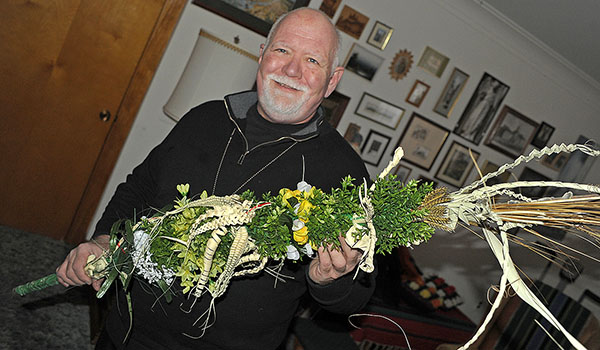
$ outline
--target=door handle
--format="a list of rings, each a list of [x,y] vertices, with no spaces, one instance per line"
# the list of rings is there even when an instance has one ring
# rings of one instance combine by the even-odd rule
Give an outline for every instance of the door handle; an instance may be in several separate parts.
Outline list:
[[[107,122],[110,120],[111,114],[109,110],[105,109],[99,113],[99,117],[101,121],[106,122]]]

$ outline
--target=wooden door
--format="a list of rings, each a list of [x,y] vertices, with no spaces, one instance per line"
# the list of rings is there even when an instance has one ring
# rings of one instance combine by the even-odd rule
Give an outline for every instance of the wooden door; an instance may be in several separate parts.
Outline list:
[[[145,56],[151,55],[157,65],[156,51],[161,53],[167,41],[163,38],[162,45],[149,54],[148,49],[165,15],[165,4],[174,2],[167,0],[12,0],[0,2],[0,189],[0,224],[50,236],[57,239],[81,240],[86,232],[70,233],[74,222],[78,222],[77,231],[81,230],[92,214],[88,208],[85,218],[75,217],[82,204],[93,207],[89,202],[97,202],[124,140],[124,128],[128,130],[146,89],[154,70],[140,71]],[[176,18],[184,5],[179,4]],[[114,137],[115,130],[119,131],[120,137]],[[95,187],[95,191],[90,192],[90,186]]]

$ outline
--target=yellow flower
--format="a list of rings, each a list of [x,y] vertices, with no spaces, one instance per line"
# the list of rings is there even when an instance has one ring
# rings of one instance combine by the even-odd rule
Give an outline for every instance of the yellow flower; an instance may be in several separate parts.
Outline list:
[[[298,216],[301,218],[307,218],[311,208],[314,207],[308,200],[302,200],[300,203],[300,205],[298,211]]]
[[[305,226],[300,229],[296,231],[293,231],[293,237],[294,239],[298,244],[303,245],[307,243],[308,241],[308,230],[306,226]]]
[[[307,192],[302,192],[303,198],[308,199],[313,197],[314,195],[315,188],[314,186]]]
[[[291,198],[298,198],[300,195],[300,191],[298,190],[291,191],[290,189],[284,188],[280,190],[279,194],[283,196],[282,198],[282,202],[291,208],[293,206],[287,201]]]

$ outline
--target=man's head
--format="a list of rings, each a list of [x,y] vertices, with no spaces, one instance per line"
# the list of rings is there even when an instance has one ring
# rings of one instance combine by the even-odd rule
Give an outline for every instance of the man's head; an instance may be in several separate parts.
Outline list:
[[[289,13],[275,23],[267,39],[266,46],[262,46],[259,61],[259,68],[257,74],[257,84],[259,101],[258,108],[260,114],[267,120],[278,123],[291,124],[297,124],[307,121],[312,118],[323,99],[331,94],[337,85],[345,69],[338,67],[339,36],[334,27],[327,16],[316,10],[308,8],[300,8]]]

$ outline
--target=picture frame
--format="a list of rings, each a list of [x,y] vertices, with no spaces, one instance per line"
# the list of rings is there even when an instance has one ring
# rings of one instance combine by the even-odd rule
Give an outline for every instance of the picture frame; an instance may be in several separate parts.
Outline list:
[[[570,153],[563,152],[559,153],[553,153],[549,155],[545,155],[540,162],[545,166],[551,169],[556,171],[560,171],[565,165],[569,159]]]
[[[430,88],[430,86],[422,81],[417,79],[413,85],[405,101],[410,104],[414,105],[414,106],[419,108]]]
[[[434,112],[447,118],[450,116],[469,78],[469,75],[455,67],[452,72],[433,110]]]
[[[402,164],[399,164],[396,168],[394,172],[394,173],[397,177],[396,176],[396,180],[401,182],[402,183],[406,183],[408,180],[409,176],[412,171],[412,169]]]
[[[352,8],[346,5],[343,6],[341,14],[336,22],[335,27],[341,31],[358,40],[360,37],[370,18]]]
[[[413,63],[413,56],[411,52],[405,49],[401,50],[396,54],[389,67],[389,73],[392,79],[397,81],[403,79],[407,75],[411,68]]]
[[[311,0],[284,0],[272,1],[270,9],[264,9],[264,5],[261,5],[262,2],[258,0],[245,2],[247,6],[238,5],[234,2],[223,0],[193,0],[192,4],[202,7],[227,19],[266,37],[273,23],[282,15],[294,9],[307,6]],[[262,6],[263,11],[254,11],[258,6]],[[262,14],[258,17],[256,13]]]
[[[334,90],[330,95],[322,101],[321,106],[323,109],[324,115],[324,119],[331,125],[335,128],[339,123],[348,104],[351,98]]]
[[[443,73],[449,61],[448,57],[437,51],[429,46],[427,46],[421,56],[419,61],[417,65],[426,71],[439,78]]]
[[[523,154],[530,143],[539,125],[535,122],[519,112],[510,107],[505,105],[501,111],[494,125],[486,139],[485,145],[509,156],[515,158]]]
[[[388,43],[391,38],[394,29],[378,21],[376,21],[367,40],[367,43],[381,50],[384,50]]]
[[[469,152],[469,148],[455,141],[453,141],[446,154],[445,157],[437,171],[435,178],[445,182],[456,187],[462,187],[465,181],[470,174],[474,166],[470,153],[472,153],[476,162],[481,154],[473,150]]]
[[[396,129],[406,111],[402,108],[392,104],[368,93],[364,92],[358,105],[355,111],[355,114],[385,126],[391,129]]]
[[[545,122],[542,122],[539,127],[535,134],[535,135],[531,141],[531,144],[537,148],[540,149],[546,146],[548,141],[552,135],[555,130],[555,128]]]
[[[378,71],[384,60],[383,58],[371,52],[355,42],[352,46],[344,63],[345,69],[354,73],[361,77],[371,81],[376,73]]]
[[[495,184],[508,182],[512,172],[506,171],[497,176],[493,177],[486,181],[486,185],[489,186],[495,185]],[[498,165],[486,159],[480,169],[483,176],[496,171],[500,168]]]
[[[418,186],[420,186],[425,183],[430,183],[432,184],[432,188],[437,188],[438,184],[438,182],[427,177],[423,175],[420,175],[417,179],[419,182]]]
[[[338,8],[341,3],[341,0],[323,0],[319,8],[320,12],[321,11],[331,18],[333,18]]]
[[[493,118],[509,90],[509,86],[487,73],[484,73],[476,89],[473,93],[454,130],[457,135],[477,145],[481,142],[484,133],[488,128]]]
[[[361,146],[364,140],[364,136],[361,133],[361,126],[355,123],[349,123],[349,124],[344,135],[344,139],[351,145],[358,154],[360,154]]]
[[[534,170],[529,167],[525,167],[519,177],[519,181],[546,181],[550,180],[550,178]],[[521,194],[530,198],[539,198],[543,196],[547,187],[539,186],[533,186],[531,187],[519,187],[517,192],[520,192]]]
[[[378,166],[380,162],[391,139],[392,138],[374,130],[370,130],[364,143],[361,150],[361,156],[365,163],[370,164],[374,166]]]
[[[400,146],[404,149],[403,161],[413,164],[425,170],[430,170],[449,134],[449,130],[437,124],[414,112],[413,113],[394,150]]]

